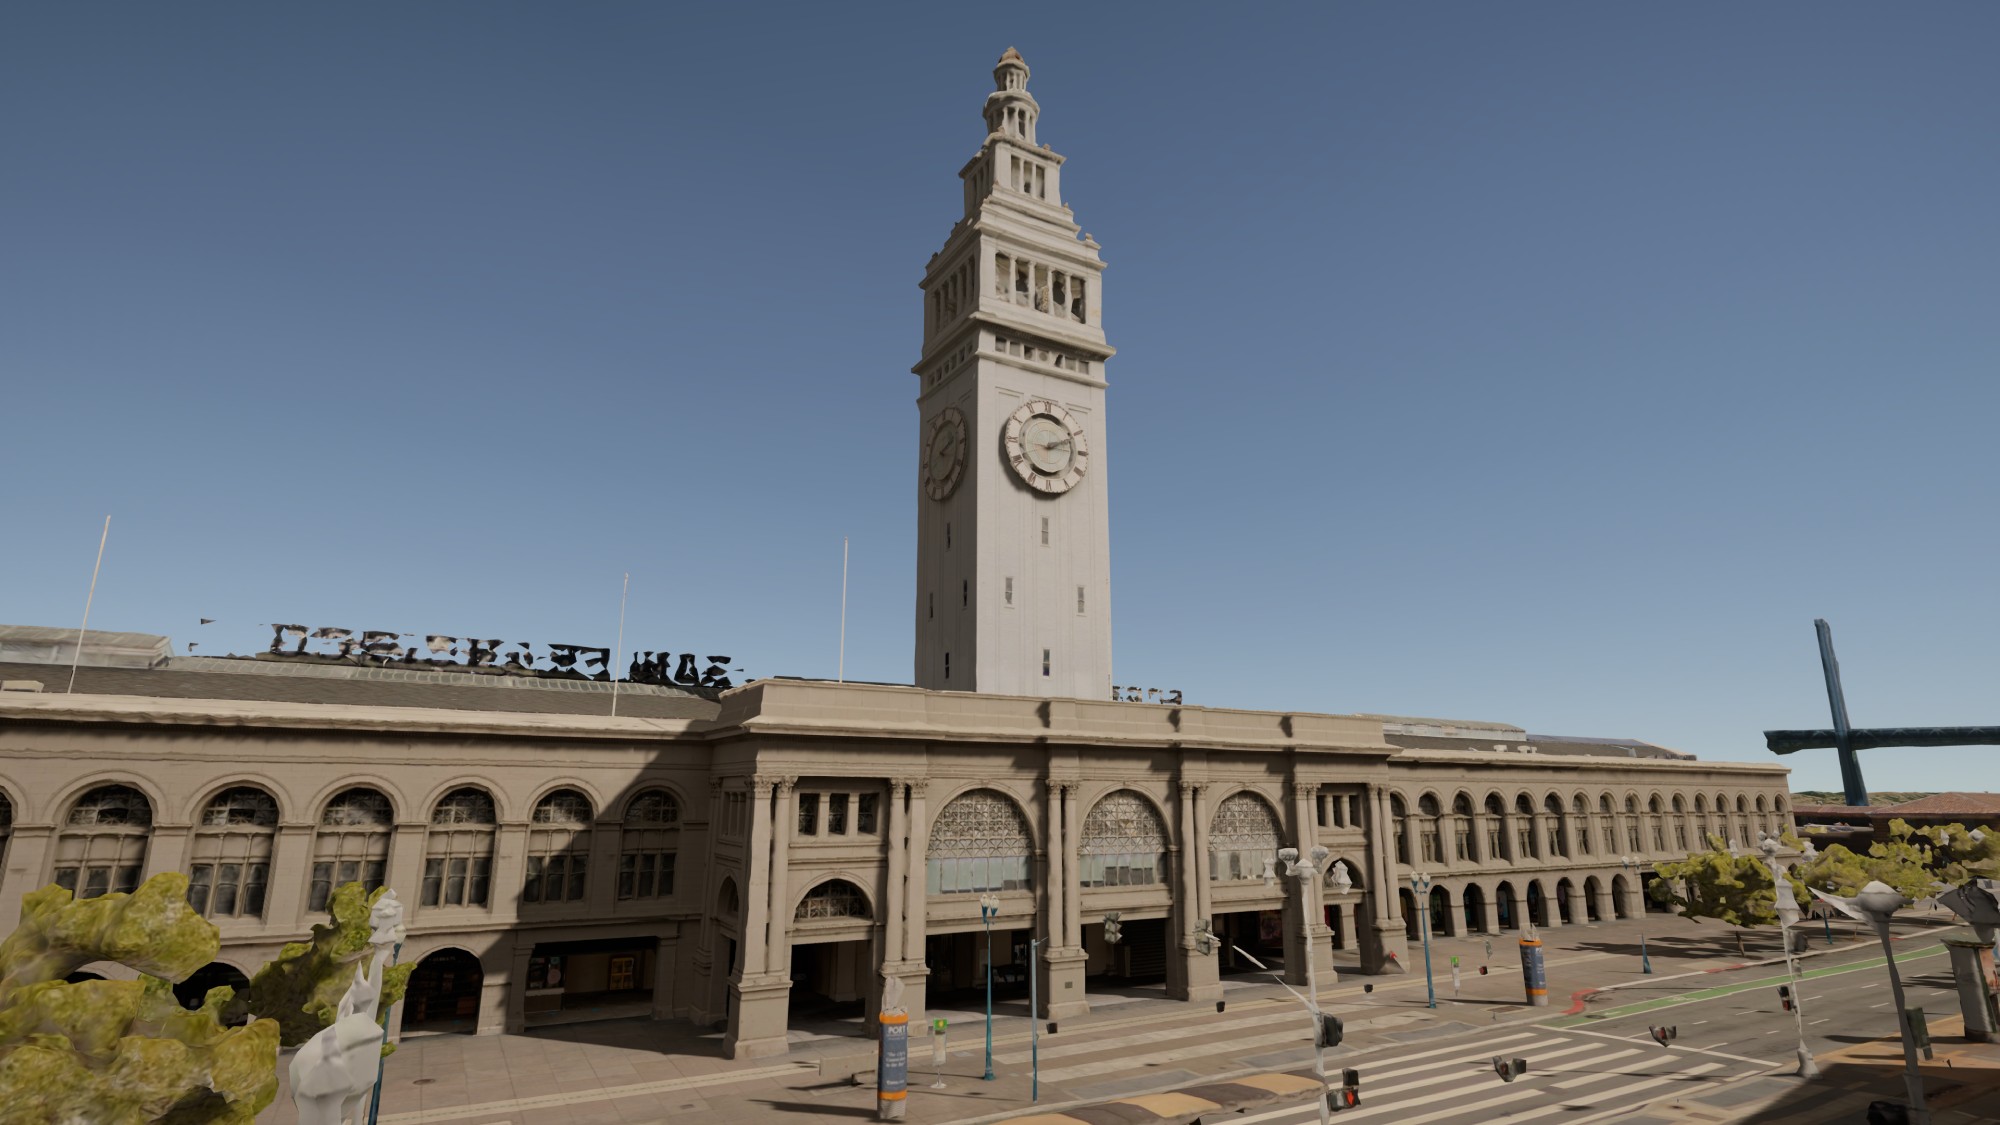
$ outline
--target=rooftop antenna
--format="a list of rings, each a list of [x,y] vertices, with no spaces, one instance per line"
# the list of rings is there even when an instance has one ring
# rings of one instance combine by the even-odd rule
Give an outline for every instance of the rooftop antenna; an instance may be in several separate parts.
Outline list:
[[[107,514],[86,601],[86,605],[76,644],[71,675],[66,693],[73,693],[85,633],[104,551],[108,536],[108,530],[111,517]]]
[[[616,648],[614,649],[610,671],[612,677],[611,716],[615,717],[616,713],[619,681],[617,677],[615,661],[623,652],[623,633],[627,601],[629,594],[629,572],[624,572],[621,593],[621,604]]]
[[[839,645],[839,654],[837,666],[837,682],[844,682],[844,649],[845,613],[847,596],[849,537],[843,537],[843,559]]]

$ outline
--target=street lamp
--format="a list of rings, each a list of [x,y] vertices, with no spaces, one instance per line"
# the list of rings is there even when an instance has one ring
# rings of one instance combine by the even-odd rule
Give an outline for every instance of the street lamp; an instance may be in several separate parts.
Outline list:
[[[1642,972],[1649,975],[1653,972],[1643,930],[1643,917],[1645,910],[1645,895],[1643,887],[1642,867],[1629,856],[1621,856],[1620,861],[1621,865],[1631,876],[1634,886],[1639,890],[1640,922],[1639,940],[1641,945]]]
[[[1905,998],[1891,943],[1890,922],[1892,915],[1910,900],[1880,881],[1871,881],[1851,898],[1843,898],[1812,888],[1814,894],[1849,916],[1872,924],[1883,947],[1891,985],[1905,1061],[1905,1082],[1909,1097],[1908,1122],[1912,1125],[1930,1125],[1931,1120],[1925,1100],[1922,1076],[1918,1065],[1916,1048],[1905,1006]]]
[[[1285,864],[1287,875],[1296,877],[1301,903],[1300,918],[1303,932],[1308,991],[1307,1006],[1312,1023],[1315,1048],[1315,1072],[1320,1084],[1318,1100],[1321,1125],[1330,1125],[1330,1110],[1326,1094],[1326,1075],[1323,1052],[1323,1025],[1316,980],[1315,958],[1311,938],[1311,890],[1314,878],[1325,869],[1330,852],[1323,846],[1315,845],[1311,850],[1309,860],[1301,860],[1298,848],[1281,848],[1276,858]],[[1267,886],[1274,881],[1274,868],[1267,861],[1264,878]],[[1336,864],[1336,872],[1345,875],[1344,864]]]
[[[981,918],[986,932],[986,1010],[985,1033],[985,1065],[984,1080],[991,1081],[996,1079],[993,1063],[993,1043],[992,1034],[993,1000],[992,922],[1000,910],[1000,900],[996,895],[985,894],[980,897]]]
[[[1819,1077],[1819,1071],[1808,1046],[1804,1032],[1802,988],[1793,957],[1793,944],[1790,937],[1790,928],[1801,916],[1794,890],[1785,873],[1785,866],[1778,861],[1779,840],[1767,834],[1761,834],[1760,848],[1774,881],[1775,909],[1780,925],[1788,976],[1791,983],[1792,1003],[1798,1037],[1798,1076],[1807,1079]]]
[[[1411,878],[1413,892],[1417,900],[1415,904],[1419,916],[1426,968],[1427,1006],[1433,1009],[1437,1008],[1432,971],[1432,962],[1429,941],[1429,925],[1431,878],[1427,873],[1412,873]]]

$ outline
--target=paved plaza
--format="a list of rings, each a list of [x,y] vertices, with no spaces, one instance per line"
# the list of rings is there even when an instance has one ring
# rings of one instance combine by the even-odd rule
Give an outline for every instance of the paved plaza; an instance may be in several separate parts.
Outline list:
[[[785,1057],[734,1061],[723,1058],[722,1035],[679,1021],[624,1018],[533,1029],[521,1035],[436,1035],[407,1038],[385,1066],[382,1125],[459,1122],[481,1125],[586,1125],[675,1121],[730,1123],[783,1114],[861,1120],[874,1115],[873,1052],[858,1019],[800,1023],[791,1029],[791,1049]],[[1266,976],[1226,976],[1224,1010],[1167,1000],[1159,985],[1092,993],[1093,1012],[1039,1037],[1040,1100],[1031,1101],[1031,1048],[1025,998],[996,1003],[993,1082],[984,1081],[984,1011],[963,1005],[932,1008],[928,1015],[949,1020],[948,1059],[934,1079],[928,1034],[912,1030],[908,1120],[971,1123],[1073,1107],[1260,1071],[1299,1071],[1311,1065],[1307,1024],[1298,1001]],[[1485,937],[1434,938],[1431,954],[1440,1007],[1428,1009],[1420,945],[1412,974],[1365,977],[1349,971],[1321,990],[1323,1001],[1345,1019],[1348,1032],[1339,1060],[1363,1059],[1364,1084],[1410,1058],[1446,1056],[1454,1036],[1490,1027],[1476,1048],[1539,1036],[1605,1034],[1610,1025],[1557,1033],[1565,1014],[1777,971],[1761,963],[1777,956],[1775,932],[1752,931],[1740,953],[1732,929],[1654,914],[1643,925],[1655,973],[1638,971],[1638,923],[1623,921],[1544,930],[1552,1003],[1543,1009],[1524,1004],[1516,933]],[[1766,1062],[1747,1059],[1693,1069],[1711,1079],[1743,1080],[1771,1069]],[[1815,930],[1812,950],[1857,957],[1867,949],[1851,930],[1836,923],[1832,946]],[[1678,1046],[1696,1050],[1728,1033],[1725,1020],[1707,1031],[1687,1020]],[[295,1120],[286,1094],[259,1121],[289,1125]],[[1855,1028],[1862,1040],[1894,1030],[1888,1016],[1877,1012],[1879,1027]],[[1450,961],[1459,959],[1460,986],[1454,1000]],[[1673,1120],[1740,1120],[1711,1114]],[[1911,937],[1927,937],[1929,927],[1911,926]],[[1875,973],[1836,979],[1871,982]]]

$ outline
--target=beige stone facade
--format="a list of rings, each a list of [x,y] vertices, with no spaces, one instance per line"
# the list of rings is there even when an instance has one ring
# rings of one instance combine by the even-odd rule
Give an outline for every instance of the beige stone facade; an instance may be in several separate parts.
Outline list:
[[[1492,725],[1412,740],[1409,720],[946,693],[900,687],[766,679],[721,694],[703,717],[678,719],[98,694],[0,693],[0,783],[7,823],[0,915],[15,917],[20,896],[63,875],[87,893],[159,871],[208,869],[208,908],[224,934],[223,962],[249,972],[313,922],[316,864],[371,861],[412,907],[405,959],[466,956],[455,971],[426,974],[424,1023],[490,1032],[517,1028],[570,996],[642,1002],[655,1016],[723,1024],[732,1053],[782,1051],[795,1000],[872,1002],[884,973],[902,978],[919,1013],[928,987],[966,987],[978,979],[981,893],[998,896],[996,966],[1024,972],[1016,947],[1036,938],[1044,1011],[1053,1018],[1087,1010],[1094,987],[1163,975],[1172,996],[1212,1000],[1230,954],[1201,953],[1192,937],[1201,918],[1235,944],[1259,943],[1299,975],[1308,939],[1324,965],[1342,947],[1368,971],[1397,971],[1408,962],[1410,875],[1432,876],[1435,926],[1446,933],[1565,923],[1639,910],[1630,856],[1644,864],[1678,855],[1706,829],[1745,840],[1788,823],[1783,768],[1621,754],[1617,746],[1556,746]],[[1349,866],[1356,889],[1337,900],[1321,886],[1310,908],[1261,875],[1279,845],[1319,843]],[[146,811],[102,801],[107,786],[137,792]],[[1102,939],[1106,912],[1120,915],[1125,938],[1115,949]],[[373,822],[356,790],[384,797],[388,815]],[[249,908],[248,869],[262,862],[262,901]],[[240,865],[227,911],[219,870]],[[549,957],[567,967],[551,984]]]

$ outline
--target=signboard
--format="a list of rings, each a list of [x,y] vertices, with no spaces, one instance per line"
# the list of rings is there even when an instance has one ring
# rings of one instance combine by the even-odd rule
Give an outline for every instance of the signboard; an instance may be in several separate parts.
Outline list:
[[[878,1102],[878,1117],[882,1120],[900,1120],[903,1116],[907,1092],[908,1052],[908,1012],[884,1012],[878,1015],[879,1043],[877,1086]]]
[[[356,631],[342,627],[317,627],[283,623],[270,625],[274,635],[264,657],[309,662],[337,662],[371,666],[576,679],[610,682],[614,677],[609,648],[569,644],[543,644],[539,654],[532,643],[436,634],[411,634],[380,630]],[[729,673],[730,656],[643,650],[633,652],[624,683],[723,689],[733,686]]]

